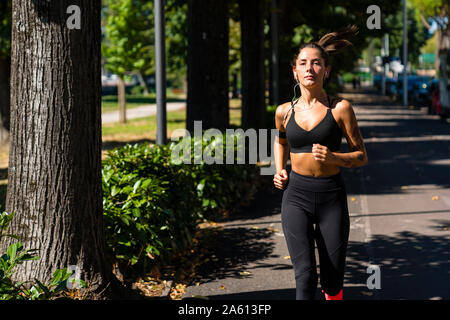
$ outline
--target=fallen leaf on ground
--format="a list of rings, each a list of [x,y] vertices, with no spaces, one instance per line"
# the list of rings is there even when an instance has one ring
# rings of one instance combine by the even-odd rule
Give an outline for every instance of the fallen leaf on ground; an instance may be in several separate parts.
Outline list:
[[[439,200],[439,197],[438,196],[434,196],[433,195],[432,200]]]

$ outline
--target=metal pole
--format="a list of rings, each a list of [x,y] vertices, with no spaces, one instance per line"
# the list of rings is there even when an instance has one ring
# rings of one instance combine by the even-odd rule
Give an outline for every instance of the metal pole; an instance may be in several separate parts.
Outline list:
[[[278,21],[277,4],[276,0],[271,0],[271,31],[272,53],[271,59],[272,63],[272,91],[273,105],[279,105],[279,84],[278,61]]]
[[[389,57],[390,53],[389,52],[389,34],[385,34],[384,39],[384,43],[385,53],[386,57]],[[389,73],[389,62],[388,62],[384,64],[385,79],[385,81],[387,77],[388,79]],[[385,94],[386,92],[386,81],[385,83]]]
[[[386,56],[390,57],[389,44],[389,34],[385,34],[385,48]],[[387,76],[389,72],[389,62],[384,66],[386,66]]]
[[[408,58],[408,54],[407,49],[408,51],[407,42],[407,13],[406,0],[402,0],[403,4],[403,57],[403,62],[404,66],[403,73],[403,105],[406,106],[408,105],[408,100],[407,81],[407,72]]]
[[[166,126],[166,72],[165,63],[165,20],[164,9],[165,5],[164,0],[154,0],[155,28],[155,50],[156,72],[156,92],[157,114],[157,123],[156,144],[166,144],[167,139]]]
[[[380,53],[382,60],[382,69],[381,88],[381,94],[384,95],[386,94],[386,90],[385,86],[386,82],[386,69],[384,61],[384,59],[386,55],[385,45],[385,41],[382,40],[381,43],[381,55]]]

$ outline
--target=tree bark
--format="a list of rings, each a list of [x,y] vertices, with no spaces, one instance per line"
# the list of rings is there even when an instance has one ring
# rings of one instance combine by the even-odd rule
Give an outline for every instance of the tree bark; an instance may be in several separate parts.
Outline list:
[[[118,94],[119,114],[119,123],[126,123],[126,98],[125,83],[122,76],[118,76]]]
[[[188,87],[187,100],[186,123],[187,130],[194,131],[194,121],[202,121],[202,129],[215,128],[222,130],[228,127],[229,121],[229,100],[228,93],[229,87],[228,66],[229,17],[227,0],[188,0],[188,47],[187,58],[188,68],[187,75]]]
[[[266,127],[265,81],[265,74],[264,37],[264,23],[265,1],[255,0],[240,0],[239,4],[241,21],[241,36],[242,82],[242,128],[253,128],[257,129]]]
[[[10,149],[6,211],[15,213],[9,232],[18,235],[25,248],[35,248],[39,250],[40,260],[28,262],[18,268],[14,279],[18,281],[39,280],[45,283],[50,280],[55,269],[76,265],[81,271],[81,278],[87,282],[92,294],[103,293],[99,298],[111,294],[118,283],[111,271],[111,266],[106,259],[102,207],[101,166],[101,81],[100,48],[101,39],[100,20],[101,1],[83,0],[75,1],[81,10],[81,30],[69,30],[66,25],[67,8],[73,4],[73,0],[47,1],[25,0],[13,0],[11,92],[11,116]],[[4,249],[8,244],[3,242],[0,246]]]
[[[290,64],[293,54],[292,41],[292,37],[294,33],[294,24],[292,22],[292,16],[289,12],[291,3],[287,0],[279,0],[278,5],[280,16],[284,19],[278,19],[279,35],[278,49],[279,55],[279,103],[281,104],[292,100],[293,94],[293,88],[295,84],[292,71]]]
[[[440,29],[438,27],[435,32],[436,32],[436,40],[435,59],[435,68],[436,72],[440,70],[440,63],[439,54],[441,47],[442,33]]]
[[[10,117],[10,65],[11,61],[9,57],[5,58],[0,57],[0,143],[8,143],[9,139]]]
[[[149,89],[147,84],[143,77],[142,72],[137,72],[137,78],[138,76],[139,83],[143,88],[143,94],[146,96],[150,95],[149,94]]]

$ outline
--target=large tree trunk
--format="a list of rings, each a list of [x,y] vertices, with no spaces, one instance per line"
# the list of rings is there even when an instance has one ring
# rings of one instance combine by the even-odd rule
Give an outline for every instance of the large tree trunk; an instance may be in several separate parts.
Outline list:
[[[47,1],[25,0],[13,0],[11,92],[11,112],[10,151],[6,208],[8,212],[16,212],[9,231],[19,236],[25,248],[38,248],[40,259],[26,263],[18,269],[14,280],[23,281],[38,279],[45,282],[50,280],[55,269],[76,265],[81,271],[81,278],[87,282],[94,294],[108,287],[104,294],[115,288],[116,280],[106,259],[102,207],[101,168],[101,90],[100,45],[101,41],[100,18],[101,1],[83,0],[75,1],[81,9],[81,30],[69,30],[66,25],[67,8],[73,4],[73,0]]]
[[[188,47],[187,58],[188,68],[187,77],[188,85],[186,122],[187,130],[193,131],[195,121],[202,121],[202,129],[215,128],[222,130],[228,127],[229,121],[229,102],[228,91],[229,87],[228,68],[228,59],[229,23],[228,5],[226,0],[188,0]]]
[[[10,62],[11,62],[10,58],[0,58],[0,143],[7,143],[9,139],[10,117]]]
[[[265,83],[264,46],[264,23],[265,1],[255,0],[240,0],[239,4],[241,21],[241,35],[242,81],[242,128],[253,128],[257,129],[266,127]]]
[[[292,37],[294,33],[294,27],[296,24],[292,22],[293,17],[288,11],[292,10],[290,1],[286,0],[277,0],[279,16],[278,23],[278,68],[279,100],[279,104],[291,101],[293,94],[293,88],[295,84],[292,71],[290,64],[293,54],[292,41]]]

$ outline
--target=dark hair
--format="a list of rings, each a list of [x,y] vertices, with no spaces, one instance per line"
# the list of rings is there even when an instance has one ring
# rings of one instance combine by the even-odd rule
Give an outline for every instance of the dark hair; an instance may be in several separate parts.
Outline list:
[[[337,53],[342,49],[349,46],[353,44],[345,38],[358,34],[358,30],[357,26],[351,25],[346,27],[339,30],[339,31],[326,34],[320,38],[320,40],[313,42],[304,43],[297,49],[291,62],[291,66],[295,68],[297,58],[302,49],[307,48],[315,48],[319,50],[321,55],[325,62],[325,66],[329,66],[329,59],[330,55]]]

